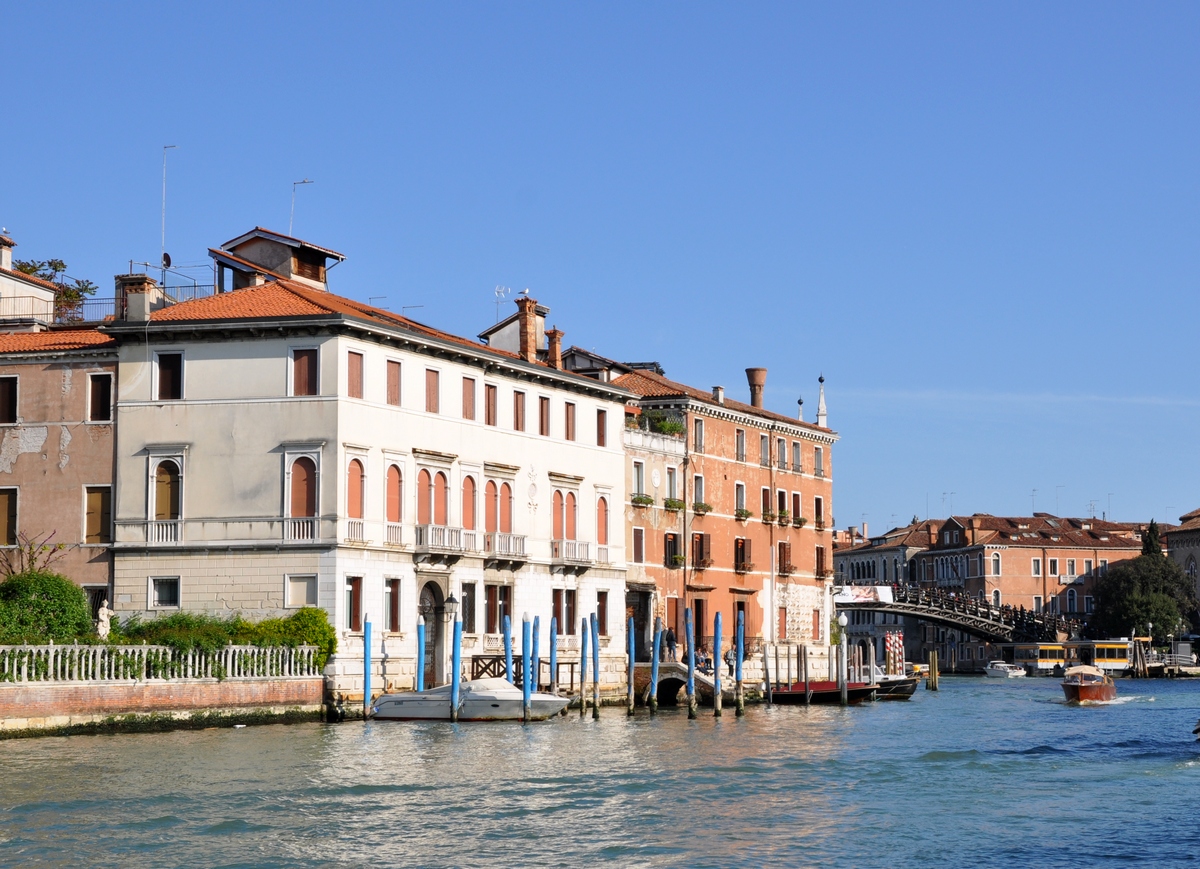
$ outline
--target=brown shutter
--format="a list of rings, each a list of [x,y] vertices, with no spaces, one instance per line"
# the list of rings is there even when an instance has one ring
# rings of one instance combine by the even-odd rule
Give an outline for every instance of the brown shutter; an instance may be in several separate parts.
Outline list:
[[[387,363],[387,404],[398,407],[401,403],[401,362],[389,360]]]
[[[601,409],[597,411],[597,445],[601,447],[606,446],[607,440],[607,415],[605,410]]]
[[[293,394],[298,396],[313,395],[318,394],[317,373],[317,367],[318,351],[315,349],[293,350]]]
[[[550,399],[542,396],[539,400],[539,433],[543,436],[549,436],[550,422]]]
[[[425,386],[426,394],[426,412],[435,414],[440,412],[439,390],[440,386],[439,376],[439,372],[431,369],[426,369],[426,382]]]
[[[498,422],[497,418],[498,414],[498,388],[494,385],[489,384],[485,386],[485,424],[492,426],[496,426]]]
[[[348,396],[354,398],[363,398],[363,354],[351,351],[348,355]]]
[[[466,420],[475,420],[475,403],[476,381],[472,378],[468,378],[464,377],[462,381],[462,417]]]
[[[111,489],[107,487],[94,487],[86,489],[86,525],[85,542],[91,544],[104,544],[111,543]]]
[[[576,406],[572,403],[566,403],[565,408],[565,439],[572,442],[576,439],[575,430],[575,414]]]

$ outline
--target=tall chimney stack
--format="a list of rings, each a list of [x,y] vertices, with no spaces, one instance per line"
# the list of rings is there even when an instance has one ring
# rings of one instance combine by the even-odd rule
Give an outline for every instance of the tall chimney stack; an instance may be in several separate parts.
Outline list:
[[[763,408],[763,392],[765,385],[767,374],[767,368],[746,368],[746,373],[748,381],[750,393],[750,402],[753,407],[758,408]]]
[[[537,349],[536,332],[536,300],[527,296],[521,296],[516,301],[518,309],[519,347],[519,357],[528,362],[536,362]]]
[[[12,248],[16,246],[15,242],[10,238],[0,234],[0,268],[12,271]]]
[[[547,363],[553,368],[561,370],[562,365],[561,342],[564,332],[555,327],[544,331],[548,341]]]

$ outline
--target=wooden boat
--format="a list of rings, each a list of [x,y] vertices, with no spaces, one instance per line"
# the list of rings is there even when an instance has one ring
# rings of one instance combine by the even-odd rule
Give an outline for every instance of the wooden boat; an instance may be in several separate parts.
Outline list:
[[[777,704],[840,704],[840,690],[836,681],[813,681],[807,683],[811,693],[810,698],[806,690],[806,684],[802,681],[776,687],[772,690],[772,701]],[[870,699],[877,687],[866,683],[854,682],[847,685],[847,703],[856,704]]]
[[[1116,687],[1112,678],[1097,667],[1082,665],[1067,669],[1062,685],[1066,700],[1070,703],[1104,702],[1116,699]]]
[[[915,676],[883,676],[878,679],[875,688],[875,700],[906,700],[911,698],[917,690],[919,678]]]
[[[1027,674],[1025,668],[1015,664],[1010,664],[1000,660],[996,660],[988,663],[985,669],[985,676],[989,678],[998,678],[1005,679],[1025,677]]]
[[[460,688],[458,721],[521,720],[523,716],[523,690],[502,678],[488,678],[461,682]],[[386,694],[376,699],[372,707],[372,717],[382,720],[450,720],[451,686],[446,685],[426,691]],[[547,693],[531,693],[531,720],[545,720],[561,712],[568,704],[569,698]]]

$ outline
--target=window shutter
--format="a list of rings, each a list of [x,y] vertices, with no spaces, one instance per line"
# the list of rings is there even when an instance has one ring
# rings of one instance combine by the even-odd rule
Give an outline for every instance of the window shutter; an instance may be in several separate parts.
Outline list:
[[[394,406],[399,406],[401,402],[401,362],[388,360],[387,365],[387,404]]]

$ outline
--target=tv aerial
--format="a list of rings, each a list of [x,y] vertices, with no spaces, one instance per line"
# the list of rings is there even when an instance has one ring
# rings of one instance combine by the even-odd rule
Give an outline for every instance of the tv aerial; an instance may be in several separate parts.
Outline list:
[[[496,299],[496,322],[500,322],[500,307],[504,300],[512,292],[511,288],[505,287],[501,285],[497,285],[494,290],[494,295]]]

